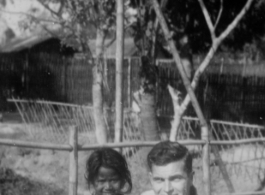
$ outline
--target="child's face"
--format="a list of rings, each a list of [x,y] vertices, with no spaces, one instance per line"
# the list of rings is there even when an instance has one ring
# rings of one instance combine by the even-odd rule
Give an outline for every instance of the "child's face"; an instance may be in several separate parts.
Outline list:
[[[95,181],[94,186],[96,195],[112,195],[119,194],[122,187],[122,182],[119,176],[116,172],[116,171],[110,168],[104,167],[100,167],[99,172],[98,170],[98,175]]]

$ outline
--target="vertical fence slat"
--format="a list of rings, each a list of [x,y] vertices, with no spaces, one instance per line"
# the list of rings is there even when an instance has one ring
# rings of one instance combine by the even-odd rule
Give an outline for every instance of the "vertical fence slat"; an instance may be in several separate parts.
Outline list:
[[[77,141],[77,130],[75,126],[70,126],[69,129],[69,141],[70,147],[71,145],[73,149],[69,154],[69,195],[77,195],[77,191],[78,169],[78,158]]]
[[[132,94],[131,79],[132,74],[131,67],[131,58],[128,58],[128,101],[127,105],[130,109],[131,105],[131,98]]]
[[[209,146],[210,148],[209,139],[209,133],[207,128],[203,127],[201,129],[201,136],[203,141],[204,139],[205,143],[203,147],[202,156],[202,161],[203,177],[203,181],[205,192],[205,194],[210,195],[211,193],[211,187],[210,170],[210,166],[209,161],[210,163],[209,153],[210,151]]]

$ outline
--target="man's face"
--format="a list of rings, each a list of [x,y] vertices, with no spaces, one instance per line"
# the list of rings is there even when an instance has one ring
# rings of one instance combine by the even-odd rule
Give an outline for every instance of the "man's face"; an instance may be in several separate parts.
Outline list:
[[[176,161],[162,166],[152,165],[152,170],[150,173],[150,178],[153,189],[156,195],[189,195],[189,193],[190,187],[192,183],[193,173],[187,174],[184,168],[184,161]]]

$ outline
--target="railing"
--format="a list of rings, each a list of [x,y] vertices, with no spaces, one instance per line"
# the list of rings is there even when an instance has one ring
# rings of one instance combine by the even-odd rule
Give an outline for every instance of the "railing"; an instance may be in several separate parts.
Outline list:
[[[124,143],[108,143],[104,145],[100,145],[96,144],[94,133],[93,111],[91,107],[43,101],[12,100],[11,101],[16,103],[24,122],[26,128],[24,130],[28,137],[27,141],[0,139],[0,144],[4,145],[33,148],[66,151],[70,153],[71,164],[69,168],[69,194],[76,194],[76,187],[77,169],[76,164],[78,151],[87,151],[102,147],[123,148],[123,154],[130,163],[132,155],[137,160],[138,166],[144,164],[143,157],[139,151],[141,148],[153,146],[156,142],[148,142],[144,140],[143,131],[139,128],[141,121],[136,114],[128,111],[124,113]],[[264,178],[265,168],[265,149],[264,145],[265,141],[264,135],[265,131],[263,126],[227,122],[223,121],[211,120],[209,124],[214,140],[210,140],[210,145],[214,145],[218,146],[219,152],[231,176],[238,178],[243,176],[252,180],[260,173]],[[200,128],[198,118],[185,117],[182,121],[178,138],[178,142],[187,146],[194,155],[197,167],[193,167],[197,170],[203,171],[200,165],[202,155],[202,147],[205,142],[200,139]],[[110,137],[113,137],[114,121],[112,110],[105,110],[105,119]],[[212,156],[209,163],[212,175],[217,175],[221,180],[221,176],[216,159]],[[250,191],[248,194],[257,194]],[[195,179],[199,180],[195,174]]]
[[[69,195],[77,195],[77,186],[78,180],[77,182],[78,166],[78,151],[92,150],[103,147],[119,148],[132,147],[142,147],[153,146],[158,142],[149,142],[145,141],[141,142],[117,143],[108,143],[103,145],[95,144],[91,144],[79,145],[77,137],[78,137],[78,130],[74,126],[69,129],[69,144],[60,144],[42,143],[38,143],[34,142],[30,143],[26,141],[12,140],[4,139],[0,139],[0,144],[3,145],[19,147],[25,147],[38,149],[58,150],[70,152],[69,153]],[[204,141],[198,140],[181,140],[178,142],[186,146],[195,145],[200,145],[205,144]],[[222,141],[211,141],[210,145],[215,145],[234,144],[233,141]],[[246,143],[250,143],[265,142],[265,138],[259,138],[261,139],[241,141],[240,144]],[[264,192],[246,192],[242,193],[225,193],[228,194],[233,195],[264,194]]]

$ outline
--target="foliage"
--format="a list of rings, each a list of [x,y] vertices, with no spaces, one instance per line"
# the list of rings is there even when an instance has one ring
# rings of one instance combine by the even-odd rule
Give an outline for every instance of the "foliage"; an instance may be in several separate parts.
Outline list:
[[[65,44],[72,47],[76,48],[80,51],[84,52],[91,51],[87,43],[92,39],[96,38],[96,31],[98,30],[107,34],[115,30],[116,18],[115,12],[116,8],[116,4],[115,0],[104,0],[100,1],[92,0],[66,0],[68,1],[60,0],[39,0],[40,3],[48,10],[52,13],[54,23],[60,25],[61,29],[60,33],[53,33],[51,32],[53,36],[58,37]]]
[[[259,50],[263,53],[265,53],[265,51],[263,47],[262,49],[262,45],[264,45],[265,19],[264,15],[265,3],[264,1],[254,1],[252,6],[251,8],[239,24],[238,24],[236,29],[235,29],[224,43],[224,45],[228,48],[232,49],[234,51],[236,50],[243,51],[246,44],[252,44],[256,45],[258,50]],[[232,8],[229,9],[230,4],[226,4],[228,14],[230,12]],[[224,15],[224,21],[229,16]]]
[[[3,195],[41,195],[45,194],[50,195],[61,195],[66,193],[63,190],[54,188],[36,181],[32,181],[19,175],[15,174],[13,170],[4,168],[0,168],[0,194]]]
[[[52,21],[56,24],[61,26],[61,31],[58,33],[54,33],[50,32],[53,36],[59,38],[65,44],[72,47],[77,48],[80,52],[85,52],[89,51],[95,48],[89,48],[88,45],[89,41],[96,38],[96,34],[100,32],[106,38],[110,38],[115,40],[116,22],[116,1],[114,0],[51,0],[38,0],[44,7],[52,13]],[[130,9],[127,2],[130,0],[124,0],[125,16],[125,27],[131,23],[132,16],[126,12]]]
[[[156,89],[155,86],[156,81],[157,83],[158,73],[158,67],[151,64],[151,60],[148,57],[144,56],[140,59],[142,59],[142,64],[140,68],[139,75],[139,76],[141,80],[141,85],[143,88],[145,92],[149,93],[154,94]]]
[[[211,45],[211,37],[198,1],[188,0],[180,0],[178,1],[168,1],[165,8],[163,11],[164,16],[171,31],[177,48],[181,50],[181,40],[185,34],[188,36],[189,43],[193,53],[203,53],[207,51]],[[265,39],[264,35],[265,29],[265,18],[263,13],[265,8],[265,2],[260,0],[253,3],[252,7],[233,32],[228,36],[221,49],[227,51],[243,51],[245,44],[253,44],[257,45],[257,49],[261,50],[263,54],[265,51],[263,44]],[[216,34],[217,36],[229,25],[245,4],[247,0],[237,0],[232,3],[228,0],[208,0],[204,2],[213,22],[216,21]],[[131,0],[131,6],[137,7],[139,11],[138,17],[139,17],[138,23],[133,26],[132,31],[136,38],[136,42],[139,42],[141,36],[148,36],[151,28],[154,24],[155,19],[150,0]],[[158,45],[165,46],[166,41],[159,30],[158,37]],[[146,46],[150,45],[150,38],[142,38],[142,42],[145,42]]]
[[[130,31],[132,36],[134,37],[135,43],[141,54],[142,55],[147,55],[150,53],[150,49],[152,45],[152,39],[151,41],[153,30],[155,16],[153,12],[152,11],[152,6],[150,6],[150,3],[144,4],[140,2],[135,1],[131,1],[131,6],[135,6],[133,7],[137,9],[137,14],[136,18],[137,18],[136,22],[131,26]]]

